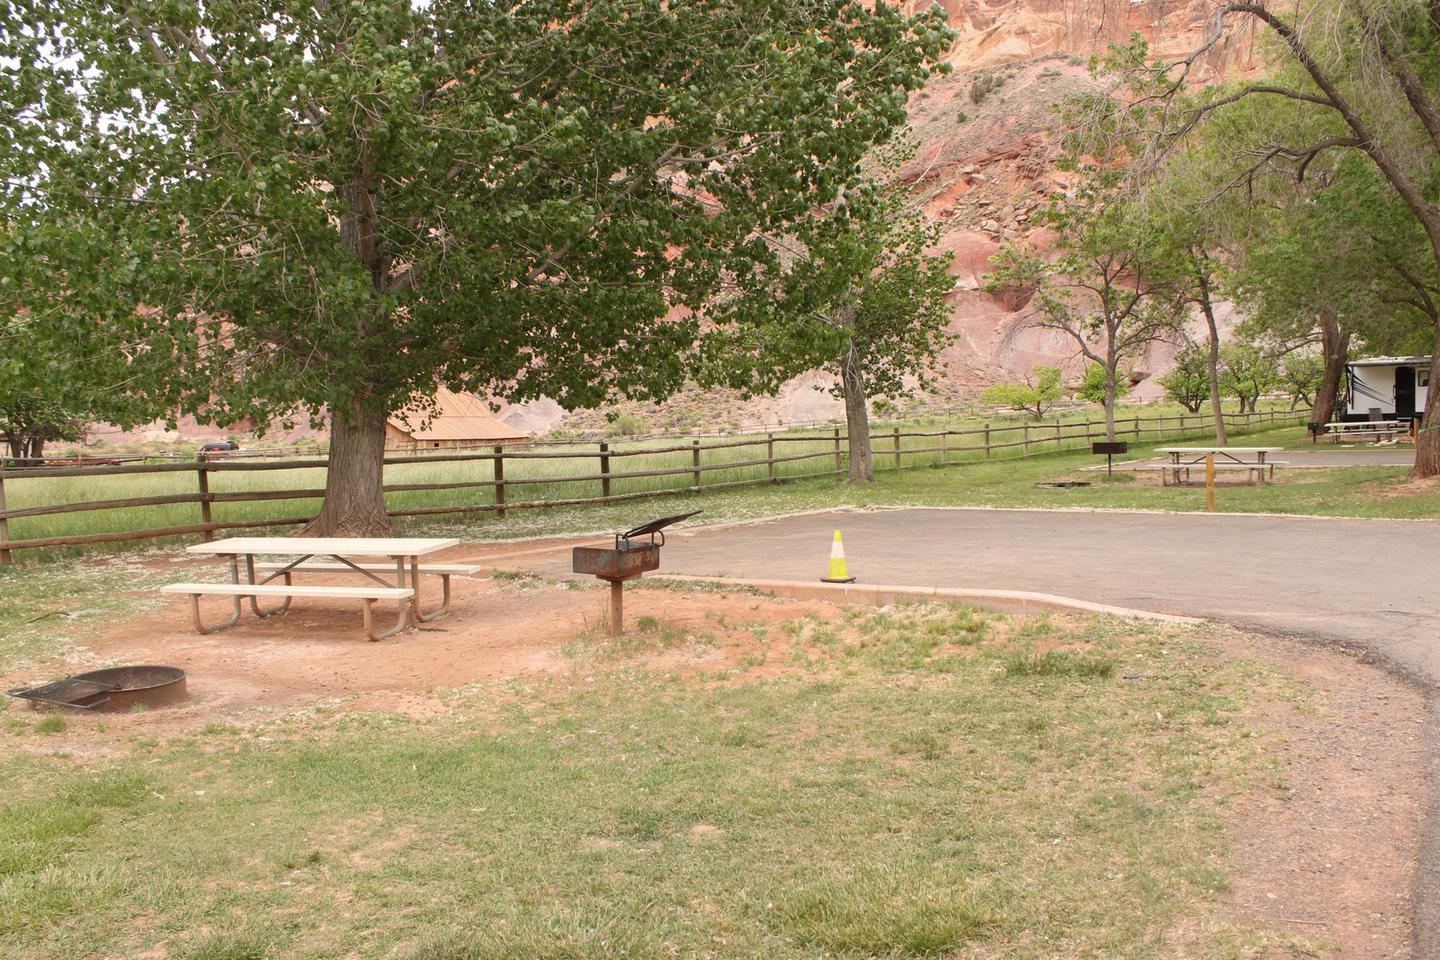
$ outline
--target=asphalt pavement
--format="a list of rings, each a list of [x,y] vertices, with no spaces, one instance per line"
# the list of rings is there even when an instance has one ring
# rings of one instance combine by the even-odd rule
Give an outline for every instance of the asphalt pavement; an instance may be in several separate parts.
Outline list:
[[[1211,618],[1247,628],[1361,646],[1409,675],[1440,685],[1440,521],[1359,520],[1220,514],[909,508],[808,514],[745,524],[672,531],[662,555],[662,573],[813,582],[825,574],[833,530],[841,529],[851,572],[862,583],[926,587],[1025,590],[1143,610]],[[556,556],[546,565],[564,573],[570,558]]]

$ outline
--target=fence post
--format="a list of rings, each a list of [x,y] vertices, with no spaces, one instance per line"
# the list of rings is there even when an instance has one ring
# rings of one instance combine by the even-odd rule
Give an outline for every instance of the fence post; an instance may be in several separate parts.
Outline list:
[[[208,472],[204,464],[204,453],[198,455],[201,464],[197,467],[198,489],[202,498],[200,502],[202,523],[208,526],[202,534],[204,541],[209,542],[214,540],[214,532],[209,526],[213,522],[212,513],[212,508],[208,478]]]
[[[6,565],[12,563],[12,552],[5,546],[9,540],[8,527],[8,520],[4,516],[6,509],[6,501],[4,487],[4,466],[0,463],[0,565]]]
[[[1063,441],[1060,421],[1057,419],[1055,426],[1055,436],[1057,448],[1057,452],[1063,452]]]
[[[769,432],[767,436],[767,473],[768,479],[772,482],[776,482],[775,469],[775,461],[774,438],[773,432]]]
[[[701,454],[700,441],[697,439],[692,441],[692,454],[693,480],[692,489],[698,490],[701,485],[701,472],[700,468],[701,460]]]
[[[841,451],[840,428],[836,426],[833,432],[834,458],[835,462],[835,472],[838,473],[843,469]]]
[[[1030,453],[1029,449],[1030,439],[1029,435],[1030,431],[1030,426],[1028,420],[1022,424],[1023,429],[1022,452],[1022,457],[1028,457]]]
[[[601,476],[602,494],[603,498],[610,498],[612,491],[610,473],[610,458],[608,453],[609,449],[607,442],[601,441],[599,445],[600,456],[599,460]]]
[[[506,516],[505,505],[503,445],[496,445],[493,449],[495,456],[494,460],[495,502],[497,508],[496,513],[497,517],[502,519]]]
[[[941,447],[940,465],[943,466],[948,463],[948,437],[950,432],[948,428],[941,431],[940,441]]]
[[[902,468],[901,437],[898,426],[891,429],[893,439],[895,468],[898,470]]]
[[[992,455],[991,447],[991,425],[987,422],[984,427],[984,440],[985,456],[988,460]]]

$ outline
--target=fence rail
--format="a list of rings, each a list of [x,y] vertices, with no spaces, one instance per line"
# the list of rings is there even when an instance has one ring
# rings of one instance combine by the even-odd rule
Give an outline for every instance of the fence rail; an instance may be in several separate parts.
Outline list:
[[[412,506],[396,502],[388,512],[393,517],[494,513],[503,518],[508,511],[628,500],[704,489],[713,490],[833,475],[846,472],[847,436],[838,426],[827,433],[768,433],[716,441],[616,449],[610,441],[577,445],[569,450],[493,447],[486,452],[438,453],[386,457],[386,468],[412,467],[420,464],[481,466],[484,475],[427,482],[385,482],[385,493],[405,495],[489,491],[483,501]],[[209,541],[217,531],[304,524],[311,516],[213,518],[215,505],[320,499],[324,486],[271,489],[212,490],[212,478],[281,470],[325,469],[326,458],[285,460],[198,460],[193,462],[149,464],[50,465],[0,470],[0,564],[11,563],[13,551],[199,534]],[[877,471],[1059,453],[1105,437],[1103,422],[1089,421],[989,424],[966,429],[872,430],[872,455]],[[191,474],[197,479],[192,491],[6,506],[7,480],[12,490],[42,480],[123,478]],[[93,532],[11,538],[10,522],[56,515],[190,505],[197,507],[196,521]],[[1213,423],[1209,414],[1125,418],[1116,422],[1117,436],[1161,440],[1207,432]],[[1265,411],[1226,416],[1228,428],[1238,433],[1304,421],[1305,413]],[[510,500],[506,493],[515,489],[536,491],[529,500]],[[616,493],[617,485],[645,481],[644,488]],[[558,474],[543,473],[548,462],[565,471]],[[716,452],[727,452],[722,460],[708,459]],[[706,483],[707,474],[723,476]],[[548,486],[557,495],[543,496]]]

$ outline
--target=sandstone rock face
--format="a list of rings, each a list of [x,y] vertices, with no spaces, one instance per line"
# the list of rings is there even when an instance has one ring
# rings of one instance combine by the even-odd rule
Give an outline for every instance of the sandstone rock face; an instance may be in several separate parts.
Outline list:
[[[1074,176],[1056,169],[1061,124],[1054,105],[1096,86],[1087,61],[1137,32],[1146,37],[1155,56],[1180,57],[1201,46],[1213,5],[1197,0],[941,0],[957,39],[947,58],[955,71],[936,80],[913,97],[909,115],[919,151],[902,172],[919,202],[942,226],[941,248],[953,252],[956,283],[950,297],[952,330],[959,338],[948,354],[943,393],[969,397],[989,383],[1019,378],[1035,363],[1058,365],[1077,376],[1085,364],[1074,343],[1062,334],[1030,327],[1025,297],[987,294],[983,286],[990,259],[1005,243],[1045,251],[1053,246],[1054,235],[1038,223],[1037,215],[1052,197],[1069,189]],[[1193,75],[1204,83],[1257,70],[1258,62],[1253,32],[1241,31],[1213,47]],[[1135,361],[1137,375],[1163,372],[1175,348],[1161,344]],[[1143,397],[1161,392],[1149,379],[1132,394]],[[928,0],[911,0],[912,10],[931,5]]]
[[[1155,55],[1181,56],[1200,46],[1213,5],[1202,0],[1014,0],[940,0],[950,24],[960,34],[948,57],[957,70],[965,71],[1011,63],[1058,52],[1086,57],[1104,52],[1110,43],[1125,43],[1134,32],[1146,36]],[[1244,32],[1214,47],[1201,66],[1207,80],[1254,67],[1253,35]],[[908,7],[915,11],[933,6],[931,0],[910,0]]]

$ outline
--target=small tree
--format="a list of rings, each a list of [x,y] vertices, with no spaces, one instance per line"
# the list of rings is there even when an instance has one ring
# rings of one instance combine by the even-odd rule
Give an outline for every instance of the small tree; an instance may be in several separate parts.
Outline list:
[[[1040,219],[1057,230],[1059,256],[1051,262],[1035,252],[1006,245],[991,261],[998,267],[989,277],[987,289],[993,292],[1008,289],[1030,297],[1031,309],[1022,324],[1057,330],[1072,338],[1083,355],[1102,369],[1107,439],[1115,439],[1114,408],[1119,392],[1119,370],[1150,343],[1175,336],[1180,324],[1174,309],[1177,256],[1164,230],[1107,185],[1114,174],[1100,173],[1073,197],[1054,202]]]
[[[1278,378],[1278,365],[1274,357],[1256,346],[1247,344],[1229,344],[1222,348],[1223,368],[1221,378],[1223,390],[1239,399],[1241,413],[1254,412],[1260,396],[1274,389]]]
[[[980,400],[984,403],[1000,407],[1007,407],[1029,412],[1035,420],[1042,419],[1045,413],[1061,395],[1062,385],[1062,371],[1058,366],[1035,365],[1022,382],[996,384],[986,388],[980,395]]]
[[[1165,390],[1165,396],[1191,413],[1198,413],[1210,395],[1209,358],[1209,347],[1191,343],[1185,346],[1175,357],[1174,368],[1156,380]]]
[[[1292,410],[1302,403],[1313,408],[1315,395],[1325,381],[1324,361],[1319,352],[1312,350],[1292,351],[1285,356],[1278,370],[1278,386],[1290,394]]]
[[[938,227],[914,204],[904,186],[889,176],[910,151],[905,143],[882,154],[876,175],[854,186],[842,202],[800,224],[792,234],[768,240],[792,262],[786,275],[773,291],[777,320],[735,338],[719,334],[711,340],[722,344],[717,361],[728,372],[731,385],[749,394],[777,389],[788,372],[799,367],[819,369],[836,377],[832,391],[845,400],[849,458],[848,481],[874,480],[868,409],[871,398],[894,398],[931,383],[935,358],[950,341],[945,296],[954,285],[948,270],[951,255],[927,253],[938,238]],[[730,358],[736,345],[748,355],[736,362]],[[717,372],[710,379],[726,379]]]

